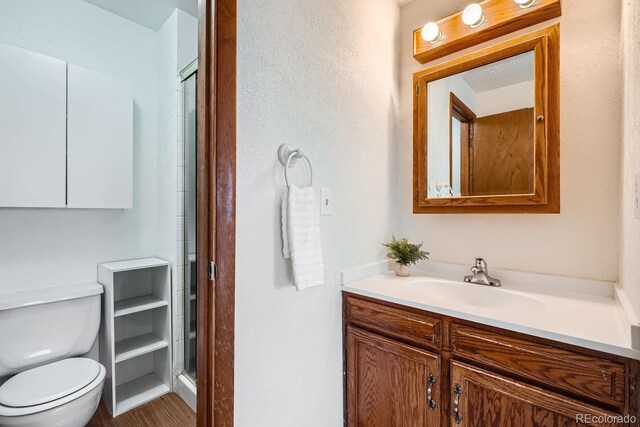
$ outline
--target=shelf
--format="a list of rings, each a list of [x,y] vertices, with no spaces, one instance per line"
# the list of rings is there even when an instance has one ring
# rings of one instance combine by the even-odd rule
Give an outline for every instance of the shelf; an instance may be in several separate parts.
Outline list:
[[[116,387],[116,415],[121,414],[132,408],[152,400],[170,391],[168,386],[163,383],[157,376],[151,373],[122,384]]]
[[[122,340],[115,343],[115,363],[117,363],[139,356],[168,347],[168,343],[152,333],[147,334],[138,336]]]
[[[164,300],[151,295],[144,296],[117,301],[114,304],[114,317],[118,317],[134,313],[166,306],[169,304]]]
[[[146,258],[130,260],[105,263],[100,264],[101,267],[112,272],[120,272],[132,270],[136,270],[157,267],[168,266],[169,264],[167,261],[151,257],[153,258]]]

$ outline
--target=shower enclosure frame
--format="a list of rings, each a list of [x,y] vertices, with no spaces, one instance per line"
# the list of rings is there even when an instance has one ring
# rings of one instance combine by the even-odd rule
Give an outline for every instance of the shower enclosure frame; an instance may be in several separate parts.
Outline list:
[[[182,87],[180,95],[183,99],[181,115],[183,123],[183,133],[179,149],[183,151],[183,172],[182,187],[178,192],[184,196],[183,204],[184,208],[179,213],[179,217],[183,219],[183,231],[184,229],[182,252],[179,257],[184,270],[182,281],[179,285],[184,291],[183,306],[177,308],[182,310],[183,349],[182,347],[183,363],[181,375],[185,376],[195,387],[197,376],[197,368],[191,364],[192,339],[196,339],[193,344],[197,344],[197,331],[192,330],[192,303],[197,305],[197,289],[192,290],[193,280],[198,274],[193,274],[191,254],[192,256],[191,241],[197,242],[197,236],[190,230],[194,226],[197,231],[197,224],[189,222],[192,214],[196,217],[196,209],[192,209],[190,197],[197,194],[191,186],[191,179],[196,177],[197,139],[192,140],[187,111],[193,104],[193,111],[197,111],[196,97],[194,96],[192,105],[190,96],[189,83],[192,78],[197,85],[198,60],[196,58],[179,73],[180,83]],[[193,248],[193,256],[195,257],[197,251]],[[192,349],[197,355],[197,346]],[[193,314],[197,315],[197,306]],[[191,155],[194,159],[192,165]],[[197,263],[197,258],[193,261]]]
[[[236,122],[237,0],[199,0],[197,111],[197,330],[197,427],[233,426],[234,390],[234,348],[235,280]]]

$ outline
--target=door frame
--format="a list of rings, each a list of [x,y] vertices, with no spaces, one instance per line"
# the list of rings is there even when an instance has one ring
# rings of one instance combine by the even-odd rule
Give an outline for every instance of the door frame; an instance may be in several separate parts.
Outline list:
[[[198,254],[197,261],[197,423],[198,427],[233,426],[234,380],[235,259],[236,137],[236,62],[237,30],[237,0],[199,0],[197,111],[197,250]],[[210,261],[215,261],[214,278],[210,279]]]
[[[461,196],[468,196],[473,193],[473,172],[472,168],[473,152],[473,137],[472,137],[474,121],[477,116],[465,103],[452,92],[450,92],[449,107],[449,183],[452,190],[453,188],[453,148],[454,144],[453,137],[453,120],[454,116],[461,124],[461,136],[466,135],[466,143],[457,142],[460,146],[460,161],[461,175],[460,179],[461,187]]]

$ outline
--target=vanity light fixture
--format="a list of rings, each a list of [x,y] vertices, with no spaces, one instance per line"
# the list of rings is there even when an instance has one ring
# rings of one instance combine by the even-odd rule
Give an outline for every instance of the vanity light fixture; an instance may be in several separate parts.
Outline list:
[[[479,26],[483,23],[485,18],[483,12],[482,7],[477,3],[472,3],[464,8],[462,15],[462,19],[463,23],[471,27],[471,28],[475,28]]]
[[[437,23],[435,22],[427,22],[423,27],[421,33],[423,39],[433,44],[434,44],[441,40],[442,34]]]
[[[534,4],[536,0],[514,0],[516,4],[518,4],[520,8],[527,8],[533,5]]]

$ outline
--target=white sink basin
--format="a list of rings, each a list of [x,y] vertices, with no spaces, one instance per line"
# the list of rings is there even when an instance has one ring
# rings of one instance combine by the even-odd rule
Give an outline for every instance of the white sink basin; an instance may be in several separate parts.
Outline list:
[[[473,284],[427,280],[419,280],[406,285],[409,291],[419,297],[429,300],[436,300],[441,303],[451,306],[461,304],[476,307],[490,309],[510,310],[533,309],[543,309],[544,305],[541,301],[529,296],[520,294],[503,288]]]

